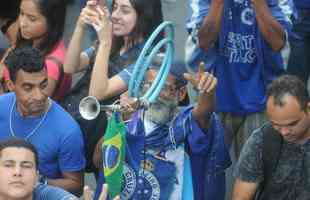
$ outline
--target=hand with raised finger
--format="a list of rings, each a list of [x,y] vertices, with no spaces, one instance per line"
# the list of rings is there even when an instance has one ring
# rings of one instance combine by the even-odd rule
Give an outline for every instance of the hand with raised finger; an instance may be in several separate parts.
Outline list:
[[[198,90],[200,94],[210,96],[214,94],[216,87],[217,83],[217,79],[213,74],[208,72],[203,72],[205,73],[201,74],[198,80]]]
[[[186,73],[184,76],[194,87],[199,93],[198,100],[198,112],[202,111],[202,114],[205,110],[212,111],[214,108],[215,96],[215,92],[217,84],[217,79],[212,73],[206,72],[204,70],[204,64],[202,61],[199,65],[199,69],[197,73],[195,75]]]
[[[184,73],[184,77],[187,81],[191,83],[196,90],[200,90],[198,89],[200,77],[204,75],[204,66],[205,68],[204,62],[200,62],[198,69],[198,72],[195,74],[188,73]]]

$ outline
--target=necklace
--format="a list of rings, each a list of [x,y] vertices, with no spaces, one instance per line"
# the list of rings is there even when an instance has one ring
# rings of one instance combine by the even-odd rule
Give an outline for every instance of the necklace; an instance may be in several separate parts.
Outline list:
[[[51,104],[52,104],[50,99],[48,99],[48,107],[46,111],[41,119],[38,123],[33,129],[24,139],[27,140],[36,133],[36,132],[40,127],[46,118],[48,112],[51,106]],[[9,120],[9,124],[10,132],[12,137],[16,137],[16,133],[15,135],[12,124],[13,122],[13,110],[16,104],[16,98],[14,98],[10,111]]]

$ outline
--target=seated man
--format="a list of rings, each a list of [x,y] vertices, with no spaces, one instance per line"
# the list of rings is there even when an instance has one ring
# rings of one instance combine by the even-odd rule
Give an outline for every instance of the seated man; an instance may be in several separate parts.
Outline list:
[[[168,76],[167,80],[156,101],[145,108],[138,109],[131,117],[127,124],[126,141],[126,157],[123,172],[123,182],[121,195],[121,199],[139,199],[143,200],[154,199],[172,200],[209,199],[224,199],[225,193],[225,170],[230,164],[230,158],[224,143],[223,128],[217,115],[213,112],[214,108],[214,93],[216,86],[217,80],[212,74],[204,73],[203,68],[195,78],[187,74],[187,79],[194,83],[199,91],[199,99],[197,105],[188,107],[182,109],[178,107],[178,103],[182,100],[186,91],[184,86],[186,82],[183,77],[182,68],[178,66],[174,66]],[[146,91],[154,80],[158,70],[151,68],[147,73],[147,78],[144,88]],[[186,171],[186,164],[190,167],[191,170]]]
[[[258,190],[262,200],[307,200],[310,196],[310,113],[310,99],[304,83],[296,77],[291,75],[284,75],[274,80],[268,88],[267,93],[267,112],[270,123],[267,124],[253,132],[253,133],[245,144],[236,167],[236,181],[234,187],[233,200],[253,200]]]
[[[56,187],[41,184],[37,184],[38,176],[37,166],[38,162],[38,155],[36,150],[34,146],[30,143],[22,139],[13,138],[0,142],[0,200],[43,200],[41,199],[50,200],[75,200],[79,199],[66,191]]]
[[[74,194],[79,195],[82,193],[83,183],[83,171],[85,163],[83,139],[79,126],[61,107],[47,96],[48,85],[47,72],[42,55],[39,50],[29,47],[24,47],[13,50],[6,59],[6,64],[9,70],[11,79],[8,85],[13,92],[1,95],[0,98],[0,140],[6,139],[10,137],[17,137],[25,139],[34,145],[38,151],[39,159],[39,164],[38,168],[41,177],[44,177],[48,184],[60,187]]]

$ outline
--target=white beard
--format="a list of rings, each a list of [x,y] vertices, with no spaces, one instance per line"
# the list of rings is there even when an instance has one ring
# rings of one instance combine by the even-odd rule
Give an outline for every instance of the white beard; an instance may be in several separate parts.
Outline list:
[[[145,112],[145,118],[150,121],[156,124],[163,125],[161,124],[165,124],[171,120],[172,120],[175,115],[177,111],[177,107],[178,101],[176,100],[163,100],[159,98],[159,99],[156,100],[156,102],[150,104]]]

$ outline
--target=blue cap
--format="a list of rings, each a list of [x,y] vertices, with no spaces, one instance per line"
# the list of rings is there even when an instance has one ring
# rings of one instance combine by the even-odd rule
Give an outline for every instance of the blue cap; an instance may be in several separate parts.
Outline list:
[[[177,81],[177,85],[178,87],[182,87],[186,85],[187,84],[187,80],[184,78],[183,74],[188,72],[187,71],[186,66],[184,61],[176,61],[172,63],[170,70],[170,74],[175,77],[176,81]]]
[[[184,61],[177,60],[172,63],[170,69],[169,74],[175,77],[177,83],[177,87],[181,87],[187,84],[187,80],[184,78],[183,74],[187,72],[186,66]],[[162,62],[164,58],[164,53],[159,53],[154,57],[150,66],[149,65],[149,69],[154,69],[158,70],[161,66]]]

